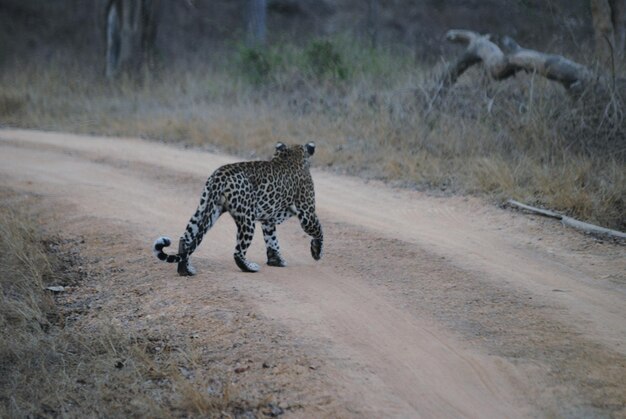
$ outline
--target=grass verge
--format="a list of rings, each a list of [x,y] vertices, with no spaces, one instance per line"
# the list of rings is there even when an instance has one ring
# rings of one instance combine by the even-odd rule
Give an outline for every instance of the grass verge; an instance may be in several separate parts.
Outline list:
[[[26,202],[19,196],[2,190],[0,209],[0,244],[3,250],[0,257],[0,417],[126,417],[219,416],[228,417],[259,410],[261,405],[242,399],[223,376],[197,373],[191,378],[192,371],[204,369],[200,360],[200,348],[179,339],[168,339],[167,335],[140,335],[108,322],[94,321],[93,312],[98,310],[96,297],[86,301],[65,300],[45,289],[51,285],[66,285],[66,292],[81,286],[86,274],[76,242],[50,237],[37,228],[38,220],[30,208],[32,201]]]
[[[425,113],[422,99],[434,69],[415,62],[406,51],[389,52],[365,47],[343,38],[331,41],[316,41],[303,48],[285,44],[263,50],[240,48],[215,53],[213,61],[172,65],[157,74],[146,74],[140,81],[123,78],[112,84],[102,80],[95,71],[85,69],[84,64],[53,63],[43,69],[20,63],[0,75],[0,121],[12,126],[112,135],[131,135],[198,146],[209,146],[250,158],[265,158],[277,140],[289,142],[318,141],[315,164],[355,175],[379,178],[421,189],[482,195],[497,202],[511,198],[563,212],[573,217],[612,228],[626,230],[626,124],[623,109],[601,102],[599,115],[588,102],[572,104],[557,84],[528,74],[503,82],[488,81],[477,68],[467,72],[442,104]]]

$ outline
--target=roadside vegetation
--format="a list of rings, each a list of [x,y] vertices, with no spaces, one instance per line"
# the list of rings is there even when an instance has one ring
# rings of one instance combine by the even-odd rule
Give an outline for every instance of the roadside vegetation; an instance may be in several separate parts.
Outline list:
[[[590,103],[573,104],[560,86],[528,73],[503,82],[490,81],[479,68],[469,70],[442,101],[431,107],[429,92],[438,69],[431,63],[418,62],[410,51],[372,48],[342,37],[316,40],[297,46],[287,42],[265,49],[251,49],[242,45],[211,53],[211,59],[173,63],[137,78],[124,78],[114,83],[106,82],[98,70],[86,71],[84,63],[52,58],[45,66],[17,61],[0,74],[0,122],[7,126],[110,135],[129,135],[226,151],[247,158],[264,158],[270,155],[275,141],[298,142],[317,141],[315,165],[354,175],[387,180],[401,186],[448,193],[477,194],[499,203],[509,198],[559,211],[576,218],[612,228],[626,230],[626,126],[623,109],[613,109],[611,120],[597,119]]]
[[[179,366],[198,365],[199,349],[180,341],[172,342],[163,337],[156,339],[138,335],[116,326],[111,322],[89,321],[95,308],[77,301],[71,302],[60,295],[56,296],[46,289],[50,285],[80,288],[84,279],[78,268],[80,256],[70,243],[48,236],[37,228],[37,219],[28,208],[28,201],[2,190],[3,203],[0,207],[0,245],[3,250],[0,255],[0,391],[0,417],[21,418],[44,417],[156,417],[222,415],[229,418],[237,413],[257,410],[257,406],[242,400],[231,387],[213,388],[222,377],[213,373],[200,374],[192,380],[184,375],[189,372]]]

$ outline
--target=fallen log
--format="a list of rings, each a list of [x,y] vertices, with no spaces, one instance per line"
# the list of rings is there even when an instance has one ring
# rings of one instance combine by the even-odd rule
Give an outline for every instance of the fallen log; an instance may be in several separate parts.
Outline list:
[[[577,220],[567,216],[548,210],[538,208],[521,203],[510,198],[506,203],[511,206],[544,216],[560,220],[562,224],[571,227],[589,234],[591,234],[608,237],[617,239],[626,240],[626,233],[598,226]]]
[[[587,67],[559,55],[548,54],[520,47],[516,41],[509,37],[505,37],[500,40],[500,45],[493,41],[491,35],[482,35],[474,31],[454,29],[447,32],[446,39],[450,42],[466,46],[465,50],[461,56],[446,67],[439,78],[437,95],[445,93],[449,87],[453,85],[464,72],[472,66],[482,62],[488,74],[495,80],[502,80],[510,77],[521,71],[536,73],[549,79],[561,83],[568,93],[574,96],[579,96],[588,88],[596,83],[599,79]]]

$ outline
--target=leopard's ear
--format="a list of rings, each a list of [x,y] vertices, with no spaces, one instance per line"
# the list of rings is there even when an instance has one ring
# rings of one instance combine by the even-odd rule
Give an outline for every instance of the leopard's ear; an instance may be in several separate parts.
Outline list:
[[[275,147],[276,151],[284,151],[287,147],[284,143],[280,142],[277,142]]]
[[[311,157],[314,154],[315,150],[315,144],[314,142],[310,142],[305,145],[305,146],[308,153]]]

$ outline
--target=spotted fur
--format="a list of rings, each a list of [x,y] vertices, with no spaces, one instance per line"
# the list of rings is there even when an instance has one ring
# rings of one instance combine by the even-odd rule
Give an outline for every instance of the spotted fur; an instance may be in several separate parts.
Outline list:
[[[246,259],[246,254],[253,237],[257,220],[261,223],[267,254],[267,265],[285,267],[286,263],[281,255],[276,233],[276,226],[294,215],[298,217],[302,228],[312,239],[310,244],[312,257],[316,260],[321,259],[323,248],[323,235],[321,226],[315,212],[315,198],[313,181],[309,169],[309,158],[314,154],[315,148],[314,142],[301,145],[288,146],[277,142],[275,154],[270,161],[243,162],[225,165],[217,169],[208,179],[202,193],[199,206],[189,222],[181,239],[182,247],[178,254],[167,255],[162,249],[172,244],[168,237],[161,237],[154,242],[153,251],[158,259],[170,263],[178,263],[178,273],[182,276],[196,274],[188,259],[200,243],[206,233],[223,213],[228,212],[237,224],[237,242],[234,255],[235,262],[242,271],[255,272],[259,270],[259,265]]]

